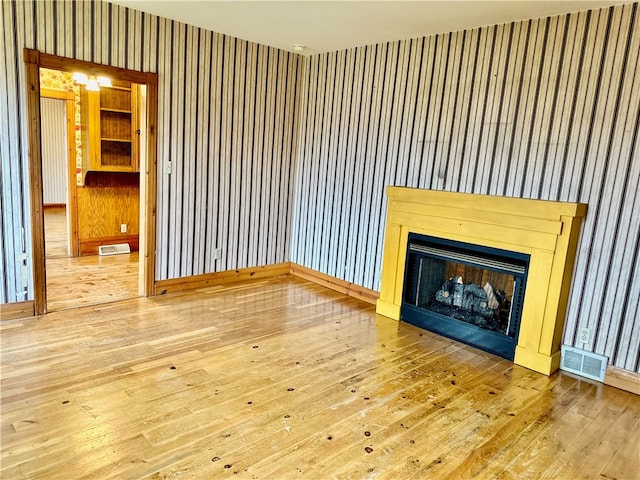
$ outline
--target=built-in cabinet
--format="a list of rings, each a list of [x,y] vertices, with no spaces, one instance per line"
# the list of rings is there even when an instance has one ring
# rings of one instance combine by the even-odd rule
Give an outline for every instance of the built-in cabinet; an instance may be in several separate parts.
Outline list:
[[[83,145],[83,172],[85,176],[89,172],[139,172],[139,140],[138,87],[127,82],[113,80],[111,87],[100,87],[100,91],[87,91],[85,87],[81,86],[81,106]]]

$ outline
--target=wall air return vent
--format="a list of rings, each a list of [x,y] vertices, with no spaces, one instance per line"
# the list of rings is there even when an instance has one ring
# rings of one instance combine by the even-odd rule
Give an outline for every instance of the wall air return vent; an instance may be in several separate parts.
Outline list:
[[[130,253],[130,248],[129,244],[116,244],[114,245],[105,245],[99,246],[99,254],[100,256],[121,254]]]
[[[601,382],[604,382],[607,364],[607,357],[564,345],[561,345],[561,358],[560,369]]]

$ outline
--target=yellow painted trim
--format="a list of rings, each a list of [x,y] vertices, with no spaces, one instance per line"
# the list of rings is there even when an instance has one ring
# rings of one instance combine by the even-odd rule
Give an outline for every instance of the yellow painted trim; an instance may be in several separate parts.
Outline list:
[[[376,313],[398,321],[400,320],[400,307],[393,303],[380,299],[377,300],[376,307]]]
[[[377,303],[377,313],[399,320],[408,234],[416,233],[523,253],[531,255],[515,363],[549,375],[559,367],[561,340],[581,221],[587,210],[585,204],[524,199],[415,189],[402,187],[387,187],[388,207],[384,249],[380,298]]]
[[[0,306],[0,321],[11,320],[21,318],[29,317],[33,317],[35,313],[34,304],[33,299],[28,301],[16,302],[12,303],[2,304]]]
[[[559,368],[561,357],[561,352],[559,351],[549,355],[527,349],[517,344],[514,359],[514,363],[525,367],[543,374],[548,375]]]

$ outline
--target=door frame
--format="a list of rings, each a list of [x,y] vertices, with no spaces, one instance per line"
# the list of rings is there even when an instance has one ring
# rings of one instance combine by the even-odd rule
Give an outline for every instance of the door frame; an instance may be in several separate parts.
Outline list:
[[[75,96],[74,92],[45,88],[41,88],[40,97],[45,98],[56,99],[65,101],[66,109],[67,148],[68,155],[67,172],[67,203],[68,229],[67,233],[69,241],[69,253],[71,257],[78,257],[78,247],[77,216],[76,160],[75,116]]]
[[[29,147],[28,152],[29,174],[29,191],[31,207],[32,255],[34,298],[34,307],[36,316],[47,312],[45,255],[44,242],[44,222],[42,184],[42,159],[40,105],[40,81],[39,68],[46,68],[69,72],[79,71],[92,75],[107,75],[117,79],[147,85],[147,160],[140,178],[141,189],[144,193],[140,208],[145,235],[140,245],[140,294],[144,296],[154,295],[155,269],[156,222],[157,162],[157,142],[158,80],[157,74],[136,71],[42,53],[37,50],[24,48],[24,55],[26,83],[27,110],[28,114],[27,125]]]

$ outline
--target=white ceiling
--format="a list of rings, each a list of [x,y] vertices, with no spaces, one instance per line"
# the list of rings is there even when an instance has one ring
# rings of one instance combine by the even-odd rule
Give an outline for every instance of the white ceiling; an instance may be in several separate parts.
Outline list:
[[[112,0],[112,2],[235,37],[291,51],[295,45],[305,45],[305,55],[339,50],[359,46],[418,37],[515,21],[594,9],[631,2],[623,0],[515,1],[483,1],[479,0],[421,1],[270,1],[154,0]]]

